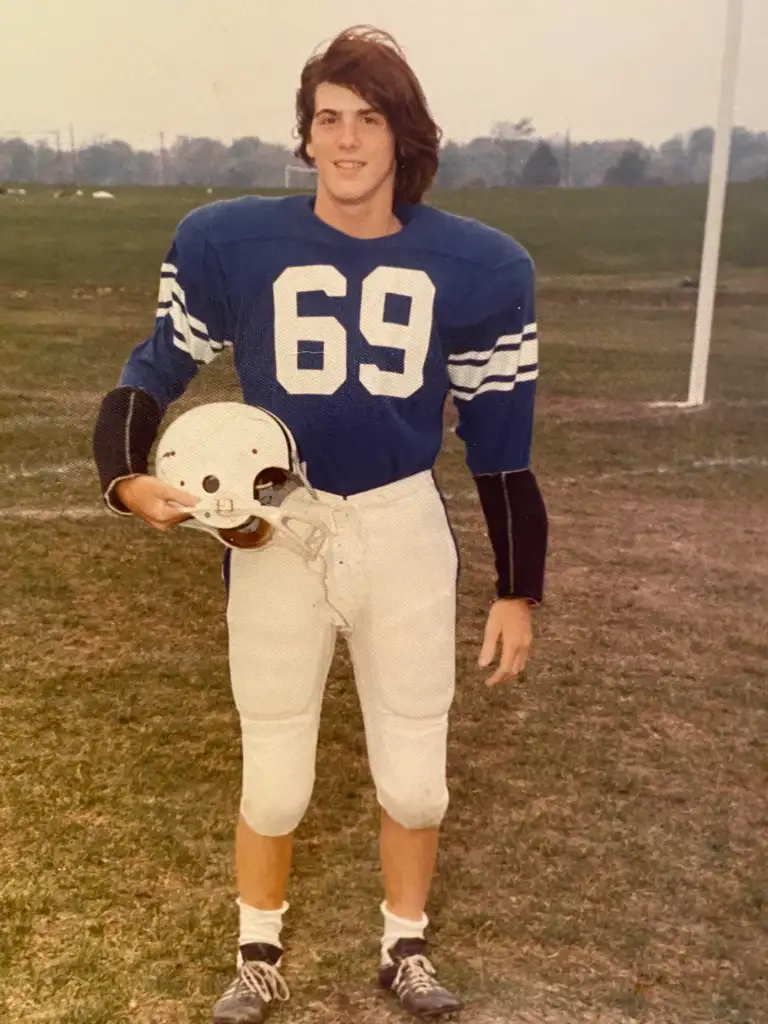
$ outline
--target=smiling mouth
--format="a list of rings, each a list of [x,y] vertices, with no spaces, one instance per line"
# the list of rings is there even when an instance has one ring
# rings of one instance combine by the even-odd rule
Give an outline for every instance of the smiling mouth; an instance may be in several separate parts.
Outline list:
[[[336,161],[334,164],[336,168],[341,170],[352,171],[361,169],[365,166],[365,162],[353,161]]]

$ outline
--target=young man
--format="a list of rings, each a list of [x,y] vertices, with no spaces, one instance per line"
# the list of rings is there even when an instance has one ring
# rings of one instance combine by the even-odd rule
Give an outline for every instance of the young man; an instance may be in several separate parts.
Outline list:
[[[537,359],[533,265],[527,253],[511,238],[475,221],[449,215],[420,202],[437,170],[440,137],[417,80],[393,39],[375,29],[350,29],[305,65],[297,97],[298,155],[318,170],[316,195],[268,199],[250,196],[197,209],[182,221],[164,265],[155,332],[132,351],[116,388],[105,396],[94,432],[94,450],[106,504],[116,512],[136,516],[164,531],[186,517],[171,503],[194,504],[196,498],[165,485],[147,472],[149,454],[164,415],[201,366],[231,345],[244,401],[278,415],[294,435],[311,485],[347,517],[340,528],[333,569],[348,573],[351,624],[346,632],[364,717],[369,761],[381,810],[380,852],[384,883],[379,981],[413,1014],[438,1016],[459,1010],[460,1000],[439,983],[425,949],[426,907],[448,795],[445,778],[448,719],[454,692],[457,549],[432,472],[441,443],[443,403],[450,390],[495,555],[497,591],[488,616],[479,664],[490,665],[501,640],[501,657],[488,685],[516,676],[525,665],[532,637],[531,607],[542,600],[547,538],[546,510],[530,466]],[[289,992],[281,973],[282,935],[293,836],[311,798],[320,707],[337,629],[311,575],[291,551],[227,551],[230,676],[242,727],[243,789],[236,839],[240,926],[237,974],[212,1013],[216,1024],[256,1024]]]

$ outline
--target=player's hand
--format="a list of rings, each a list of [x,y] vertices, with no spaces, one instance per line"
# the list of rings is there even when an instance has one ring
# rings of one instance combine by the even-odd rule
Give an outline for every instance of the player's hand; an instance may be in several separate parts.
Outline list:
[[[193,506],[197,504],[198,499],[185,491],[175,488],[152,475],[139,475],[118,482],[115,486],[115,494],[128,510],[155,529],[166,530],[175,525],[191,518],[191,516],[176,509],[169,502],[174,502],[186,506]]]
[[[506,679],[519,675],[525,668],[533,639],[532,616],[531,608],[525,599],[505,599],[495,601],[490,610],[486,623],[482,648],[478,658],[478,666],[484,668],[490,665],[495,658],[499,641],[501,641],[501,657],[496,672],[486,680],[486,686],[491,687]]]

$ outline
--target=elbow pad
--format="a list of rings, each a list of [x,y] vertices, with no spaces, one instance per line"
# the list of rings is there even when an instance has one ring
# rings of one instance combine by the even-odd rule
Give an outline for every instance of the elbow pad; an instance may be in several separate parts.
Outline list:
[[[112,487],[118,480],[135,475],[148,473],[149,456],[158,432],[163,415],[157,402],[148,392],[124,386],[115,388],[104,397],[94,427],[92,439],[93,453],[99,477],[102,496],[107,504],[116,511],[125,511],[120,502],[109,494]]]
[[[497,598],[524,598],[535,604],[542,603],[548,540],[548,518],[544,501],[533,473],[529,470],[517,472],[482,475],[474,477],[487,525],[488,533],[494,553],[497,576],[496,585]]]

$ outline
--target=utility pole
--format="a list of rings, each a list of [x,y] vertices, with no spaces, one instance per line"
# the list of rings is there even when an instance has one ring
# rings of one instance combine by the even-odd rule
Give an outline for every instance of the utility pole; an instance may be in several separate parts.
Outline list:
[[[165,164],[165,155],[164,132],[160,131],[159,136],[160,145],[159,154],[159,183],[160,187],[164,187],[166,183]]]
[[[566,134],[564,156],[563,182],[564,186],[569,188],[571,184],[571,131],[569,127]]]
[[[76,183],[77,175],[77,158],[75,144],[74,128],[71,122],[69,124],[69,136],[70,158],[70,177],[73,184]]]
[[[63,180],[62,149],[61,151],[61,133],[59,129],[56,129],[54,133],[56,138],[56,149],[57,153],[56,160],[56,173],[57,183],[61,184]]]

